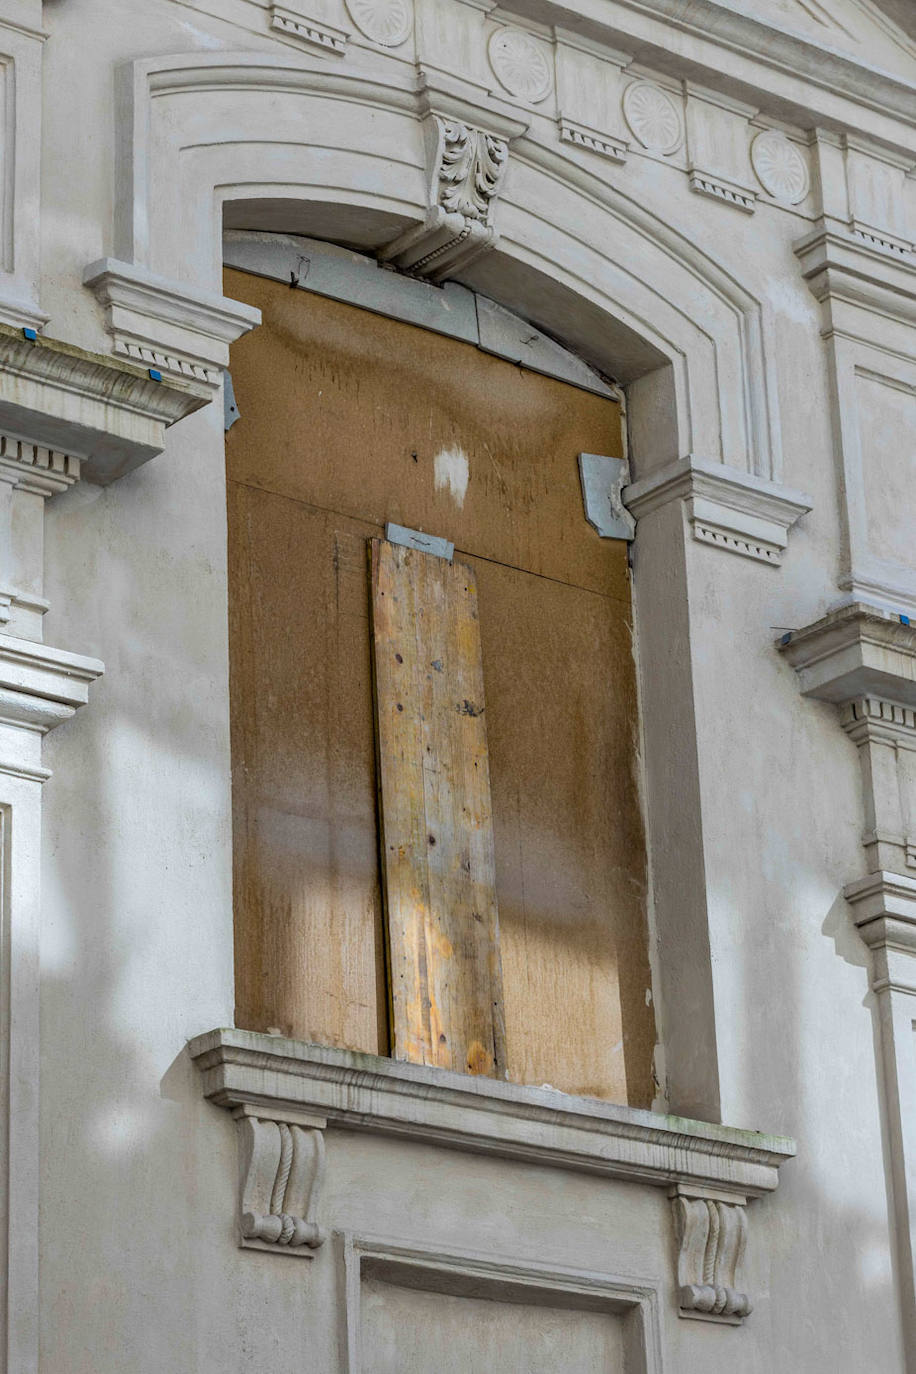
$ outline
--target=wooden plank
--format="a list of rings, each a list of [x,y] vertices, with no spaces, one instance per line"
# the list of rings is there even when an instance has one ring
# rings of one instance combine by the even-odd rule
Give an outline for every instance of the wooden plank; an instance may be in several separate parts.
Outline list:
[[[236,1024],[249,1030],[276,1027],[295,1038],[375,1053],[388,1053],[384,941],[379,876],[366,543],[373,527],[229,482],[230,668],[233,777]]]
[[[470,560],[477,578],[487,714],[509,1077],[519,1083],[550,1084],[564,1091],[649,1107],[653,1096],[654,1010],[646,992],[651,987],[646,922],[646,861],[639,802],[635,671],[629,625],[614,602],[597,594],[480,560]]]
[[[371,571],[375,691],[384,893],[387,923],[393,1052],[395,1057],[477,1074],[505,1077],[506,1067],[493,836],[483,680],[475,578],[469,567],[379,540],[371,541]]]

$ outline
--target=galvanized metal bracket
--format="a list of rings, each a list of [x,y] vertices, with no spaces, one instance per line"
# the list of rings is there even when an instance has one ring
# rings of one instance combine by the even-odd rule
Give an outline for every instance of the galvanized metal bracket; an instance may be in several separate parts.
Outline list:
[[[224,369],[223,376],[224,422],[224,430],[228,431],[240,417],[240,412],[236,402],[231,374],[228,369]]]
[[[635,535],[635,520],[623,504],[622,490],[630,482],[627,460],[598,454],[580,453],[578,459],[586,519],[602,537],[632,541]]]
[[[398,525],[392,522],[387,522],[385,528],[385,537],[389,542],[407,547],[445,559],[451,563],[454,553],[454,544],[446,539]]]

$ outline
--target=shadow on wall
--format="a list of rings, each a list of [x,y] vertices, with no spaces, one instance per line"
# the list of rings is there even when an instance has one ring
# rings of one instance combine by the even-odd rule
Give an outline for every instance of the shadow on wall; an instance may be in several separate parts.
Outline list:
[[[109,489],[77,488],[54,500],[48,530],[49,642],[102,657],[108,666],[89,707],[47,739],[47,762],[56,772],[46,791],[42,1013],[42,1364],[48,1374],[160,1374],[281,1368],[311,1340],[295,1262],[235,1264],[232,1230],[236,1169],[234,1127],[228,1115],[202,1101],[198,1076],[182,1048],[189,1036],[230,1021],[233,997],[225,626],[225,527],[222,452],[206,412],[185,423],[181,458],[171,451]],[[780,1123],[800,1136],[800,1159],[785,1170],[778,1193],[751,1209],[750,1279],[756,1305],[745,1339],[774,1366],[793,1369],[824,1366],[823,1313],[846,1311],[850,1292],[861,1296],[855,1320],[872,1324],[875,1374],[900,1367],[886,1328],[892,1297],[885,1220],[826,1191],[837,1165],[822,1106],[835,1098],[836,1141],[848,1139],[849,1115],[828,1076],[841,1070],[825,1045],[825,1069],[806,1058],[812,1037],[782,1014],[766,1026],[784,1085],[796,1079]],[[806,1016],[800,973],[791,998],[785,992],[799,958],[786,958],[782,941],[811,915],[790,903],[744,971],[745,995],[759,1000],[780,979],[780,1004]],[[867,988],[866,961],[837,902],[821,928]],[[853,1085],[863,1126],[856,1159],[873,1127],[874,1094],[863,1104],[861,1085]],[[287,1326],[264,1329],[264,1313],[286,1313]],[[751,1100],[769,1101],[772,1085],[760,1083]],[[842,1370],[841,1325],[834,1354]]]

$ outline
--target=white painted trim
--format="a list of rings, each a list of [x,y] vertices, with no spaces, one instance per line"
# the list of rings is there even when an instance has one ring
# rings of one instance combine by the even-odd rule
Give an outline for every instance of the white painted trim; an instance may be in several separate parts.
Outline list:
[[[488,1295],[496,1300],[529,1302],[544,1306],[557,1305],[574,1310],[578,1305],[623,1316],[627,1370],[634,1374],[662,1374],[663,1364],[660,1324],[660,1294],[658,1282],[520,1260],[513,1257],[467,1251],[447,1251],[408,1240],[337,1232],[333,1235],[343,1277],[345,1374],[369,1374],[370,1366],[364,1363],[361,1334],[361,1296],[363,1268],[371,1268],[379,1278],[404,1286],[417,1286],[445,1293]]]
[[[531,324],[491,300],[453,282],[438,286],[395,273],[371,257],[308,238],[259,232],[227,231],[224,237],[224,264],[352,305],[475,345],[482,351],[523,366],[541,374],[611,398],[619,396],[619,389],[605,380],[597,371]]]
[[[905,1346],[910,1364],[916,1365],[916,1062],[913,1055],[916,1014],[916,838],[906,830],[916,812],[916,777],[908,762],[916,751],[916,625],[887,609],[859,603],[840,606],[814,624],[786,634],[778,645],[797,672],[802,693],[838,704],[842,726],[858,748],[861,763],[864,824],[863,842],[869,873],[843,888],[858,930],[871,953],[871,978],[880,1053],[880,1078],[886,1124]]]
[[[638,15],[655,16],[673,29],[691,37],[709,40],[716,50],[759,56],[769,68],[800,77],[816,90],[841,94],[862,105],[894,116],[911,125],[916,118],[916,83],[863,62],[823,41],[817,43],[774,23],[772,19],[754,17],[725,0],[697,0],[686,9],[680,0],[617,0],[617,5]],[[609,41],[627,45],[619,24],[614,26]],[[596,11],[600,0],[594,0]]]
[[[106,311],[107,325],[116,354],[194,384],[217,388],[228,361],[228,345],[260,322],[260,311],[218,295],[171,282],[141,267],[105,258],[85,267],[82,283],[90,288]],[[200,392],[208,400],[208,391]]]

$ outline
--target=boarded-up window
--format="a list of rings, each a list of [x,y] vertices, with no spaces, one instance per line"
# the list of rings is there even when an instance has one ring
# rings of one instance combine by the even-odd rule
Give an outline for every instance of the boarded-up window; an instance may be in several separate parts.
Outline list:
[[[265,323],[233,348],[232,372],[242,417],[227,434],[237,1024],[382,1054],[391,1050],[385,958],[371,647],[369,550],[390,520],[453,540],[456,564],[470,569],[475,580],[489,769],[507,1071],[511,1079],[643,1105],[650,1103],[653,1032],[645,922],[645,851],[636,784],[637,724],[626,545],[599,537],[584,521],[576,460],[578,452],[620,453],[620,416],[614,402],[492,358],[465,344],[235,271],[226,271],[226,294],[261,307]]]

